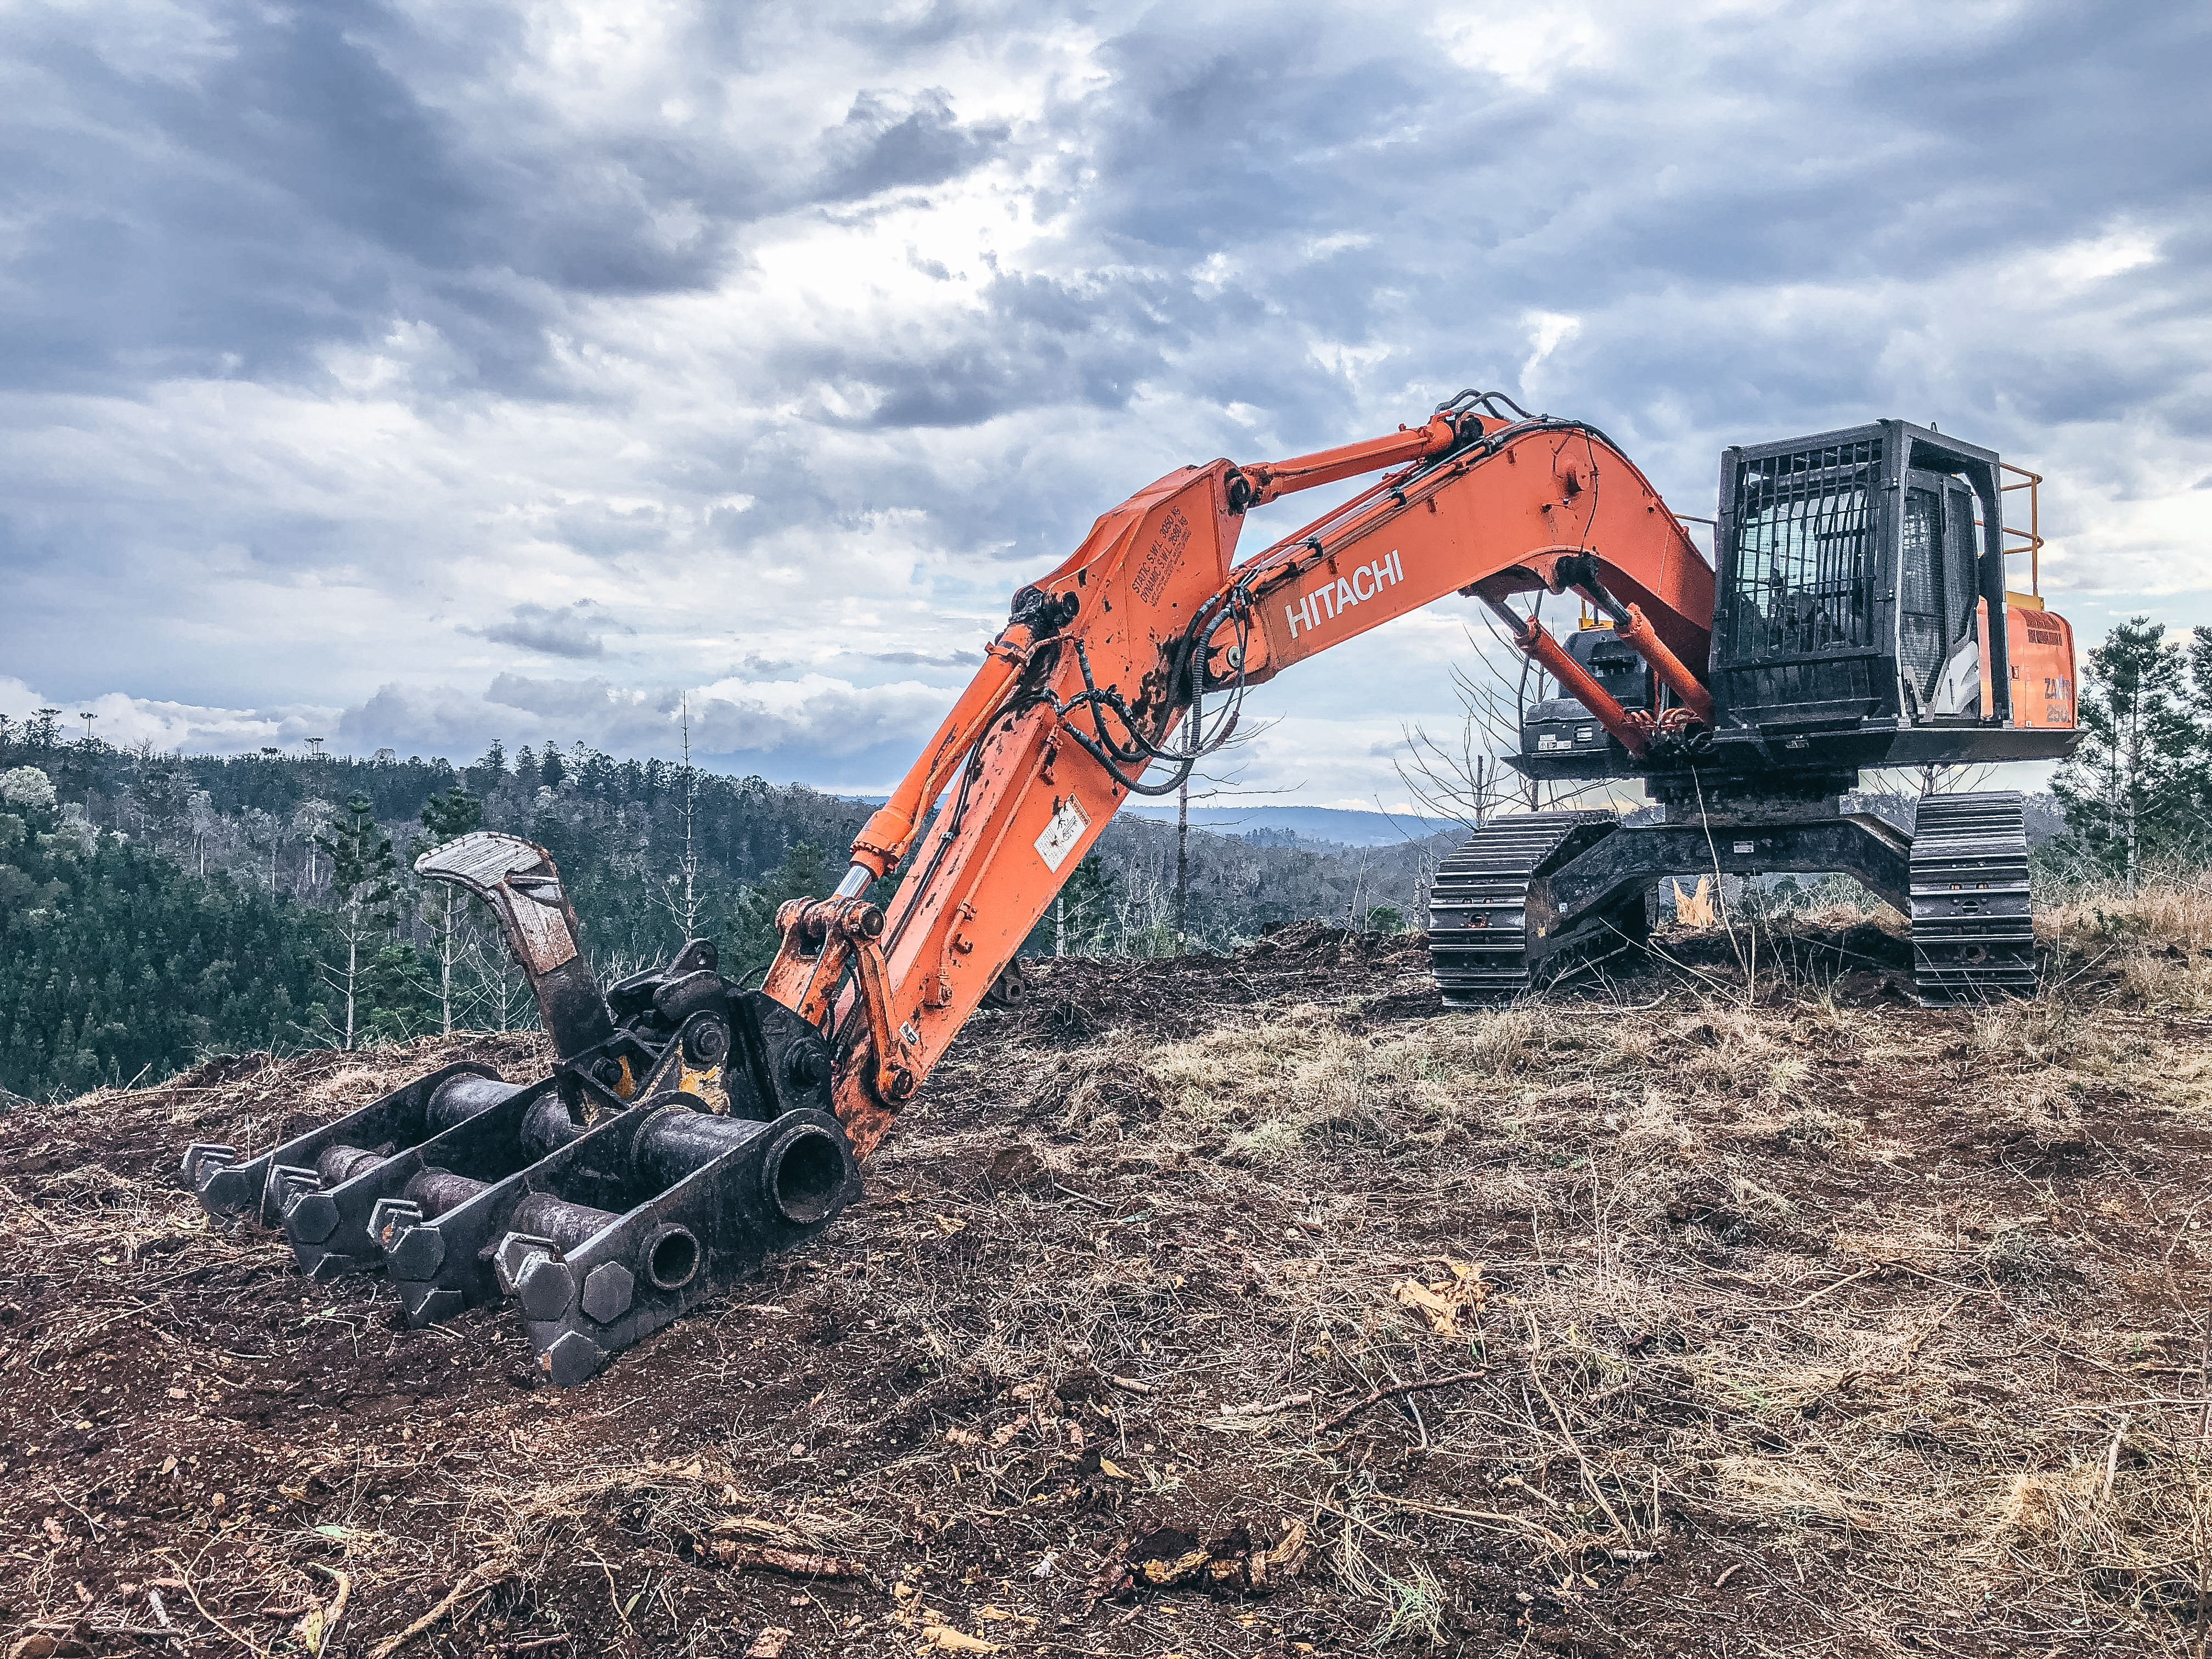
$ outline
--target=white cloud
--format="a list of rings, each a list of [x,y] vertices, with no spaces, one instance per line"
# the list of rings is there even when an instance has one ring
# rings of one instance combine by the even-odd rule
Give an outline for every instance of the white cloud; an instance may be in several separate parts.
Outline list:
[[[349,24],[185,1],[26,15],[0,130],[27,157],[0,262],[0,661],[69,708],[99,703],[101,731],[215,749],[300,738],[461,754],[499,736],[670,752],[683,688],[717,752],[884,784],[963,683],[1016,583],[1062,558],[1100,512],[1185,461],[1298,453],[1392,428],[1468,384],[1516,387],[1611,432],[1682,511],[1708,513],[1718,447],[1895,414],[1929,419],[2045,471],[2046,576],[2087,633],[2155,594],[2163,615],[2212,621],[2193,483],[2212,469],[2199,32],[2179,11],[1868,1],[1815,16],[1769,0],[1450,8],[779,7],[551,0],[515,12],[412,0]],[[1438,611],[1285,677],[1259,699],[1286,719],[1251,751],[1273,786],[1361,801],[1395,788],[1386,755],[1404,721],[1448,719],[1460,623]]]
[[[1517,90],[1538,94],[1548,90],[1564,73],[1591,64],[1601,56],[1613,32],[1601,27],[1589,7],[1569,3],[1542,3],[1510,8],[1495,4],[1480,8],[1479,16],[1446,17],[1434,30],[1450,59],[1464,68],[1496,76]]]
[[[2098,282],[2155,262],[2160,258],[2158,237],[2134,228],[2121,228],[2095,238],[2070,243],[2054,250],[2040,262],[2051,278],[2069,285],[2081,285]]]
[[[1519,371],[1519,383],[1523,390],[1534,392],[1537,371],[1560,346],[1581,333],[1581,320],[1574,316],[1547,311],[1531,311],[1523,315],[1522,325],[1531,348]]]
[[[88,731],[100,742],[125,750],[149,744],[155,751],[238,753],[270,746],[298,748],[308,735],[323,735],[333,730],[339,710],[311,707],[257,710],[216,708],[136,697],[112,691],[76,702],[48,698],[17,678],[0,676],[0,713],[16,724],[30,719],[42,708],[59,708],[57,721],[64,740],[74,740]],[[88,712],[96,717],[88,729],[82,718]]]

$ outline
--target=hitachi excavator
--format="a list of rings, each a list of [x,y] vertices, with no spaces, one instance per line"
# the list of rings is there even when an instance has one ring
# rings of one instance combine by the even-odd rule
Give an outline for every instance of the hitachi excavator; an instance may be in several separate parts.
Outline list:
[[[495,831],[467,835],[417,862],[493,908],[535,989],[556,1063],[535,1082],[508,1085],[477,1065],[452,1066],[256,1157],[208,1143],[187,1150],[181,1177],[211,1212],[281,1226],[313,1276],[382,1269],[415,1324],[505,1298],[517,1304],[549,1380],[581,1382],[617,1352],[828,1224],[859,1190],[858,1171],[979,1005],[1018,993],[1018,948],[1129,795],[1169,793],[1232,732],[1249,689],[1393,617],[1456,593],[1485,605],[1557,690],[1526,710],[1513,766],[1535,781],[1602,788],[1638,781],[1662,812],[1648,824],[1595,810],[1504,814],[1480,826],[1434,879],[1426,939],[1445,1006],[1498,1003],[1632,948],[1646,935],[1657,878],[1675,872],[1848,872],[1909,917],[1919,997],[1940,1006],[2023,993],[2035,977],[2021,798],[1996,793],[1924,796],[1912,834],[1840,807],[1863,769],[2061,758],[2076,741],[2072,632],[2039,599],[2033,476],[1933,429],[1894,420],[1724,452],[1711,564],[1637,465],[1594,428],[1470,391],[1392,434],[1283,462],[1183,467],[1100,517],[1076,553],[1014,597],[1011,621],[909,774],[861,830],[836,892],[780,910],[781,950],[757,990],[724,978],[710,940],[602,993],[579,948],[575,915],[543,848]],[[1248,560],[1235,557],[1245,514],[1294,492],[1379,471],[1375,483]],[[1546,595],[1571,596],[1590,623],[1555,639],[1535,616]],[[2029,528],[2004,527],[2004,496],[2027,491]],[[2007,580],[2012,554],[2029,559],[2028,592]]]

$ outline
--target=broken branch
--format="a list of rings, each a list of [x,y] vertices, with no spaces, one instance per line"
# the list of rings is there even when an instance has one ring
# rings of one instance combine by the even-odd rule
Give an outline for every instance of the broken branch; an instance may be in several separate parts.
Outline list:
[[[1327,1434],[1351,1420],[1363,1412],[1382,1401],[1402,1395],[1479,1380],[1486,1375],[1486,1371],[1478,1370],[1452,1373],[1442,1376],[1394,1385],[1376,1390],[1338,1413],[1316,1429],[1316,1437]]]
[[[410,1639],[429,1629],[472,1591],[501,1581],[512,1569],[511,1559],[503,1557],[473,1568],[430,1610],[397,1635],[380,1641],[370,1649],[370,1659],[386,1659]]]

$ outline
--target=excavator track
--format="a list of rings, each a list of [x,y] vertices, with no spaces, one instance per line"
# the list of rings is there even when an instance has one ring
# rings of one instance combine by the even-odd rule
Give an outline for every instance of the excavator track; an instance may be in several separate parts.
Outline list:
[[[1446,1008],[1473,1008],[1509,1001],[1574,964],[1610,955],[1632,941],[1610,927],[1579,922],[1573,937],[1559,933],[1544,878],[1620,828],[1614,815],[1600,811],[1570,811],[1506,816],[1477,830],[1438,870],[1432,882],[1427,938],[1434,975]]]
[[[1911,918],[1917,995],[1923,1006],[1946,1007],[2033,994],[2037,979],[2022,796],[2014,791],[1924,796],[1920,801],[1910,856]]]

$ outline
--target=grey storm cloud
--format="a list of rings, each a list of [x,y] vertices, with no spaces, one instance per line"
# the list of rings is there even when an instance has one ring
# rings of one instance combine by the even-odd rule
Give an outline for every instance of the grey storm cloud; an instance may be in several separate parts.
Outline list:
[[[609,630],[631,634],[635,630],[609,618],[604,609],[589,599],[579,599],[568,607],[557,608],[526,603],[514,606],[507,619],[478,629],[464,628],[461,631],[490,641],[548,655],[574,659],[592,659],[605,656],[605,636]]]
[[[905,665],[945,666],[979,665],[984,659],[981,652],[955,652],[933,653],[908,651],[866,653],[871,660]]]
[[[572,300],[697,289],[722,275],[746,224],[808,204],[851,203],[896,186],[937,185],[980,164],[1006,139],[1004,125],[963,125],[941,89],[860,91],[841,123],[757,143],[716,143],[631,112],[611,131],[579,131],[547,100],[514,88],[471,118],[455,105],[477,100],[531,53],[530,27],[513,7],[466,2],[428,15],[370,0],[267,6],[219,3],[169,13],[125,4],[142,36],[122,51],[86,40],[82,18],[59,9],[19,15],[6,140],[15,164],[7,195],[24,216],[14,284],[23,301],[0,317],[0,372],[26,385],[120,390],[150,373],[296,373],[319,344],[375,337],[395,311],[436,321],[479,384],[542,385],[551,329]],[[671,74],[709,113],[727,97],[714,69],[750,47],[746,23],[704,16],[695,26],[702,58]],[[751,22],[769,33],[778,9],[763,7]],[[165,22],[181,38],[146,39]]]
[[[263,710],[339,708],[343,740],[435,750],[567,720],[593,742],[668,749],[675,686],[703,698],[726,750],[896,767],[951,699],[1017,582],[1072,550],[1098,513],[1185,462],[1298,453],[1414,420],[1464,385],[1491,386],[1605,428],[1685,512],[1707,512],[1720,447],[1894,414],[1938,422],[2045,471],[2049,578],[2089,633],[2153,591],[2212,621],[2212,577],[2188,503],[2208,458],[2212,23],[2201,6],[1783,4],[1271,5],[670,4],[118,0],[100,9],[17,8],[0,50],[0,568],[7,671],[61,700],[120,694],[187,710],[161,729],[243,732]],[[1346,781],[1389,775],[1376,744],[1450,705],[1443,641],[1270,687],[1284,744],[1341,741]],[[518,677],[514,652],[596,665],[592,682]],[[1246,531],[1247,550],[1303,517],[1288,508]]]
[[[910,100],[877,91],[861,91],[842,125],[824,138],[823,150],[828,167],[815,188],[818,199],[827,202],[860,201],[902,186],[918,187],[944,183],[975,168],[1006,142],[1010,131],[1004,123],[969,128],[961,125],[943,88],[930,88]]]

